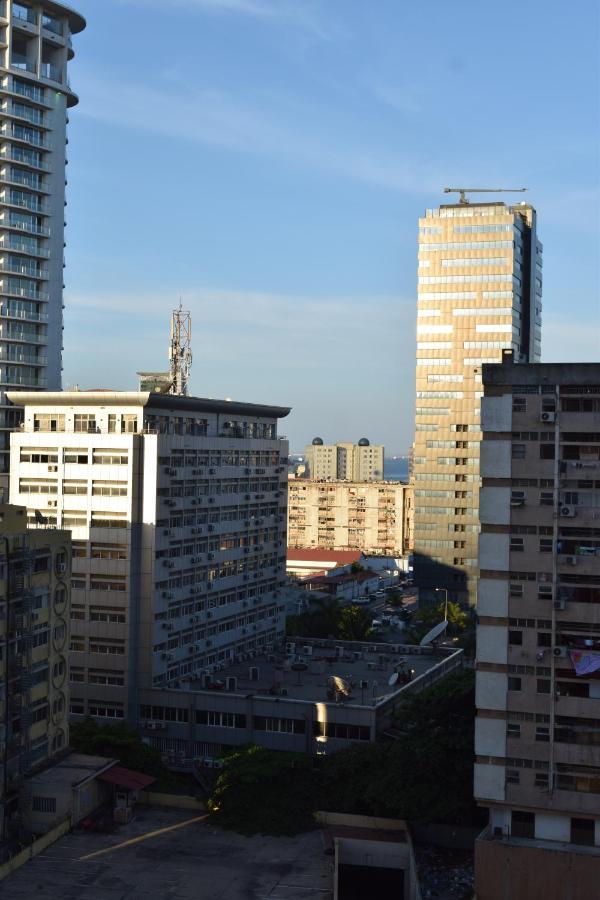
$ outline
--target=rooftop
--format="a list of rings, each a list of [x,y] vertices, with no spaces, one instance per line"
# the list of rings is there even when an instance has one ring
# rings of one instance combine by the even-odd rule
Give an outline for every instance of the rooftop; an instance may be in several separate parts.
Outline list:
[[[32,786],[42,787],[69,788],[77,786],[111,768],[117,763],[117,759],[77,753],[70,753],[69,755],[28,778],[28,783]]]
[[[302,561],[333,562],[344,565],[359,561],[363,556],[362,550],[343,550],[337,551],[322,549],[301,548],[301,549],[288,548],[287,553],[287,557],[288,561]]]
[[[335,701],[336,697],[332,676],[343,679],[349,689],[349,695],[344,699],[338,691],[337,700],[357,706],[372,706],[400,691],[406,684],[402,676],[414,669],[413,679],[428,672],[455,652],[455,648],[444,651],[406,645],[360,642],[328,641],[304,638],[295,638],[288,641],[287,646],[290,652],[257,656],[242,663],[233,664],[215,673],[210,691],[228,693],[226,678],[233,676],[237,678],[236,689],[230,693],[271,697],[280,697],[314,703]],[[193,681],[185,686],[192,691],[205,690],[200,681]],[[391,687],[388,682],[397,671],[400,676]]]
[[[137,391],[116,391],[100,389],[89,391],[13,391],[6,393],[10,402],[18,406],[52,407],[73,406],[100,407],[115,406],[138,406],[172,411],[179,410],[190,412],[206,412],[261,416],[271,418],[282,418],[288,415],[291,408],[227,400],[223,400]]]

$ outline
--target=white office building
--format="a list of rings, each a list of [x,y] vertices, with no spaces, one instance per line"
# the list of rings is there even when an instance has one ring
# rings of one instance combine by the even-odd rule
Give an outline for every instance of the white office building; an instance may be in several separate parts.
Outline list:
[[[277,420],[289,414],[287,408],[141,392],[17,392],[8,394],[10,402],[25,409],[23,426],[11,436],[11,500],[26,507],[30,525],[55,526],[72,532],[73,544],[70,671],[72,714],[136,721],[138,689],[174,686],[235,662],[240,655],[268,650],[284,633],[284,611],[278,592],[285,579],[288,443],[277,434]]]

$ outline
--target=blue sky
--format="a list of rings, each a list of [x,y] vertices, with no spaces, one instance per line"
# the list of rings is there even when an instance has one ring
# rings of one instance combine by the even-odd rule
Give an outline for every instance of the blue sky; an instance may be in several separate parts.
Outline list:
[[[284,430],[299,449],[317,433],[327,440],[370,438],[393,452],[405,452],[413,437],[417,219],[425,208],[443,201],[445,184],[529,186],[544,247],[543,361],[597,360],[600,323],[598,251],[600,231],[598,6],[590,0],[535,0],[489,4],[467,0],[414,4],[388,0],[81,0],[75,6],[87,17],[88,29],[74,38],[76,56],[69,75],[81,102],[70,114],[64,386],[135,388],[137,369],[166,368],[169,317],[180,296],[193,315],[193,394],[292,405]]]

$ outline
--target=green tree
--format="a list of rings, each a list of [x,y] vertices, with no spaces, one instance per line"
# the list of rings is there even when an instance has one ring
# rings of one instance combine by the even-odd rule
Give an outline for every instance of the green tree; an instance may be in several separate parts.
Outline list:
[[[87,718],[72,725],[70,729],[70,744],[73,750],[83,753],[117,758],[125,766],[139,772],[157,777],[164,777],[167,773],[159,752],[145,744],[135,730],[125,723],[119,723],[101,726],[93,719]]]
[[[342,609],[340,613],[338,624],[338,631],[337,635],[340,639],[352,641],[360,641],[366,639],[372,628],[372,614],[366,609],[359,606],[351,606]]]
[[[342,607],[336,597],[330,595],[314,597],[310,597],[310,606],[308,610],[300,615],[287,617],[286,630],[287,634],[305,637],[324,638],[334,638],[338,637],[340,618]]]
[[[406,634],[406,639],[411,642],[417,644],[435,625],[444,620],[445,610],[445,601],[438,603],[425,605],[417,610],[412,617],[411,625]],[[469,615],[455,602],[449,601],[447,606],[448,624],[446,635],[451,636],[460,635],[467,627],[469,623]]]

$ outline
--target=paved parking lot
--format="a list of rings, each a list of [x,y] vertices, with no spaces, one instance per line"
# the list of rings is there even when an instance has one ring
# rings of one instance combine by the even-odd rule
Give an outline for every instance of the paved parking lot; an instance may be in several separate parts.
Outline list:
[[[8,900],[193,900],[307,900],[332,900],[332,856],[325,856],[321,831],[316,831],[293,838],[245,837],[217,829],[203,821],[189,821],[196,817],[189,812],[140,807],[133,822],[110,835],[76,833],[67,835],[0,883],[0,898]]]

